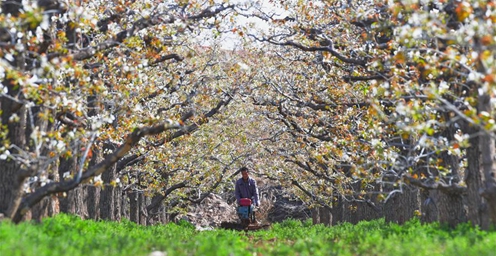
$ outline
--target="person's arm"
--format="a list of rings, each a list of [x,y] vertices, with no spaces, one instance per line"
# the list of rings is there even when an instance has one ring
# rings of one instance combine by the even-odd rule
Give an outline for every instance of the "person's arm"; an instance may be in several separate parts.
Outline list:
[[[254,188],[254,192],[253,194],[255,205],[258,206],[260,205],[259,199],[259,195],[258,188],[257,184],[255,180],[253,180]]]
[[[236,182],[235,185],[235,196],[238,204],[239,204],[241,196],[240,195],[240,190],[238,182]]]

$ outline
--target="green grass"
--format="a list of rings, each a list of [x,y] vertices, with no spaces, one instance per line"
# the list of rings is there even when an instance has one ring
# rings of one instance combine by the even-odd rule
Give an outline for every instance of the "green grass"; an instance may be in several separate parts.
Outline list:
[[[126,220],[119,223],[82,220],[73,216],[61,214],[53,218],[49,218],[38,224],[28,222],[17,225],[5,221],[0,223],[0,255],[106,255],[146,255],[155,250],[165,252],[169,255],[330,255],[474,255],[494,255],[496,251],[496,232],[482,231],[467,224],[460,225],[455,229],[449,229],[436,223],[423,225],[416,220],[412,220],[404,225],[388,224],[381,220],[360,223],[356,225],[346,224],[330,227],[292,220],[274,224],[270,229],[248,233],[228,230],[198,231],[190,224],[184,223],[143,227]]]

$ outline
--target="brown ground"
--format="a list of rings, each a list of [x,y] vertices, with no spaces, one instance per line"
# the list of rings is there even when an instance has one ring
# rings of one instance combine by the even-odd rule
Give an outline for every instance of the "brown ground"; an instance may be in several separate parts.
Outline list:
[[[310,212],[306,206],[300,201],[283,192],[281,187],[260,188],[261,198],[261,205],[257,210],[256,217],[259,225],[264,227],[268,224],[282,221],[289,218],[303,220],[311,217]],[[199,204],[190,206],[188,213],[177,217],[188,221],[198,227],[221,227],[221,222],[225,225],[234,225],[239,222],[236,213],[234,196],[230,194],[221,195],[215,194],[211,194]]]

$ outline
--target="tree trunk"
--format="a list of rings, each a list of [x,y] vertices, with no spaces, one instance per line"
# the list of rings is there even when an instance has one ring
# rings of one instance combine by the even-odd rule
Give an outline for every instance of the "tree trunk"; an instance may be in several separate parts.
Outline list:
[[[115,221],[120,219],[120,212],[118,217],[116,216],[117,210],[121,209],[116,209],[117,203],[120,199],[115,198],[117,193],[116,189],[111,183],[116,180],[116,168],[115,164],[112,168],[103,172],[101,177],[104,184],[101,191],[100,200],[100,215],[102,219],[107,220]],[[115,150],[115,147],[109,143],[105,143],[103,150],[103,152]]]
[[[482,196],[487,200],[489,215],[493,225],[496,223],[496,168],[494,160],[496,156],[494,141],[489,131],[484,131],[481,136],[480,141],[482,157],[481,156],[484,179],[483,183],[485,187],[482,192]],[[490,100],[490,96],[487,94],[481,94],[479,97],[479,113],[482,112],[492,113],[492,108]]]
[[[311,209],[312,219],[312,223],[315,225],[320,223],[320,213],[319,208],[321,208],[316,206]]]
[[[481,155],[480,148],[480,141],[478,136],[471,136],[469,141],[471,146],[466,149],[467,161],[467,168],[465,174],[465,182],[467,185],[467,194],[466,198],[467,212],[467,219],[475,226],[479,226],[485,230],[489,228],[489,218],[487,212],[482,209],[484,209],[485,199],[479,195],[482,188],[481,162],[480,159]],[[475,127],[466,124],[466,133],[473,135],[480,130]]]
[[[54,122],[50,122],[40,117],[40,113],[43,107],[37,106],[32,106],[27,113],[27,118],[31,123],[26,124],[25,131],[26,137],[29,137],[34,130],[35,129],[42,131],[50,131],[54,129],[55,124]],[[32,219],[40,221],[44,218],[53,216],[59,212],[59,201],[56,196],[52,196],[43,199],[36,205],[31,209]],[[53,163],[55,164],[49,166],[46,170],[38,170],[45,176],[50,180],[55,182],[61,180],[58,176],[53,173],[58,167],[58,162]],[[35,143],[29,143],[29,148],[31,152],[37,152]],[[49,155],[50,149],[46,148],[41,150],[41,156]]]
[[[131,192],[128,192],[129,201],[130,209],[129,219],[133,222],[139,224],[139,220],[140,212],[139,214],[140,209],[139,200],[139,192],[133,191],[129,191]]]
[[[8,214],[7,212],[13,201],[15,193],[19,188],[20,184],[17,178],[19,167],[16,163],[12,161],[8,161],[0,160],[0,213],[4,213],[5,217],[12,218],[11,214]]]
[[[384,210],[385,218],[386,222],[392,222],[402,224],[411,219],[415,216],[415,211],[420,210],[419,195],[419,189],[405,186],[402,193],[395,193],[385,202],[384,206]]]
[[[37,221],[41,221],[45,218],[54,216],[60,212],[59,198],[52,196],[50,197],[44,198],[41,202],[32,209],[32,219]]]
[[[343,209],[342,207],[343,210],[342,217],[343,215],[342,222],[348,222],[354,224],[356,224],[356,216],[355,218],[356,212],[356,206],[350,201],[343,197],[343,203],[342,201]]]
[[[100,218],[100,198],[101,188],[96,186],[90,185],[86,186],[85,187],[87,199],[86,200],[87,204],[88,216],[91,219],[95,220],[99,220]]]
[[[343,217],[343,213],[344,209],[343,208],[344,206],[342,200],[343,200],[341,196],[339,195],[338,195],[334,197],[334,198],[331,210],[332,218],[332,225],[334,226],[339,224],[343,222],[344,221]]]
[[[84,219],[88,218],[88,212],[86,206],[86,200],[85,191],[82,187],[78,187],[73,190],[66,192],[67,196],[64,198],[60,200],[60,210],[65,213],[72,214],[76,215]]]
[[[122,218],[124,218],[128,220],[130,220],[130,207],[128,194],[127,192],[123,192],[121,192],[126,194],[124,195],[123,193],[121,196],[121,214]]]
[[[139,224],[145,226],[147,225],[147,211],[146,207],[147,203],[146,200],[146,196],[143,194],[145,193],[139,193],[138,201],[139,205]]]
[[[5,160],[0,160],[0,213],[4,213],[5,217],[12,218],[20,204],[22,197],[25,178],[19,176],[20,166],[10,158]],[[9,98],[0,96],[0,103],[1,109],[0,114],[2,127],[6,127],[8,133],[6,139],[11,145],[15,145],[22,149],[25,149],[26,141],[25,126],[26,128],[25,108],[19,103]],[[8,90],[8,95],[13,98],[17,98],[19,93],[19,86],[15,86],[14,82],[8,79],[1,82]],[[16,115],[19,117],[19,121],[10,121],[12,116]],[[11,148],[10,150],[11,154],[18,154],[16,150]],[[0,145],[4,145],[4,141],[0,139]]]
[[[439,213],[437,205],[437,200],[439,191],[430,190],[426,190],[422,189],[421,194],[421,221],[424,223],[430,223],[435,222],[439,220]]]
[[[115,205],[114,210],[114,220],[117,221],[121,221],[122,217],[122,197],[123,199],[122,192],[122,188],[117,186],[115,187],[114,188],[114,201]]]
[[[448,193],[440,192],[438,201],[439,213],[439,221],[440,223],[449,225],[451,227],[455,227],[459,224],[467,222],[467,219],[465,210],[461,195],[459,194]]]
[[[362,182],[364,181],[359,181],[352,185],[353,190],[357,196],[363,194],[365,195],[362,197],[354,196],[353,200],[348,202],[344,202],[343,207],[343,211],[342,215],[345,221],[355,224],[363,220],[371,220],[380,217],[380,211],[377,206],[373,206],[375,199],[371,195],[367,195],[367,193],[375,189],[379,190],[380,187],[376,186],[372,189],[368,190],[363,193]]]
[[[361,221],[363,220],[368,221],[376,219],[382,217],[382,209],[381,205],[378,201],[376,196],[372,192],[376,192],[381,190],[381,184],[368,184],[368,187],[364,189],[365,191],[365,195],[363,199],[364,201],[359,203],[358,207],[359,219]]]
[[[100,213],[101,219],[106,220],[115,220],[115,208],[114,187],[110,185],[104,185],[102,188],[100,196]]]
[[[81,186],[71,191],[65,192],[66,196],[60,200],[60,210],[65,213],[78,215],[84,218],[87,212],[85,206],[77,204],[82,204],[85,200],[84,195],[84,191],[82,191]],[[59,176],[59,180],[64,180],[64,175],[67,173],[71,175],[76,175],[77,167],[77,157],[68,157],[70,158],[61,157],[59,160],[59,167],[58,172]]]
[[[163,202],[162,202],[164,198],[161,194],[156,194],[150,199],[152,200],[148,199],[152,202],[149,205],[148,203],[145,209],[147,214],[150,221],[157,222],[159,221],[160,216],[164,210]]]
[[[169,221],[167,211],[167,209],[165,205],[163,207],[163,211],[161,213],[161,223],[163,224],[167,224]]]
[[[443,224],[447,224],[452,227],[454,227],[459,224],[467,222],[467,217],[463,202],[462,194],[457,192],[441,191],[438,194],[438,199],[439,221]],[[444,179],[446,184],[457,184],[460,182],[459,171],[459,157],[444,151],[439,153],[439,157],[442,161],[442,166],[449,170],[449,174]],[[454,135],[457,129],[453,126],[448,126],[441,134],[441,136],[447,138],[449,142],[454,140]]]
[[[120,187],[115,187],[111,185],[106,185],[101,189],[100,206],[100,213],[101,219],[115,221],[120,221],[122,217],[121,212],[121,202],[122,198],[121,193],[122,193]]]
[[[359,203],[355,201],[354,200],[355,195],[350,195],[349,198],[343,197],[343,221],[348,222],[355,224],[359,222],[360,220],[360,215],[358,211],[359,205],[361,203]],[[355,183],[350,185],[350,187],[354,194],[358,194],[360,190],[360,186],[359,181]]]
[[[329,207],[325,207],[324,205],[324,207],[320,207],[318,208],[320,213],[320,222],[318,222],[327,226],[331,226],[332,224],[332,217],[331,212]]]

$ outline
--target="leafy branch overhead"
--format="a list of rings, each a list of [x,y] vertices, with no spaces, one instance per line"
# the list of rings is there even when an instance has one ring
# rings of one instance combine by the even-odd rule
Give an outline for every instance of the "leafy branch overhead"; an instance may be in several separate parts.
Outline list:
[[[83,182],[100,193],[105,200],[126,195],[152,198],[141,210],[149,221],[164,212],[163,204],[170,204],[174,215],[214,193],[231,193],[233,179],[239,166],[249,166],[257,177],[284,188],[308,206],[343,214],[343,218],[367,213],[376,216],[397,213],[407,219],[421,211],[420,216],[429,216],[428,205],[419,201],[436,202],[436,219],[451,224],[468,220],[480,226],[496,221],[496,184],[494,163],[495,115],[492,105],[494,95],[495,4],[480,1],[376,2],[355,0],[321,1],[187,1],[80,1],[64,3],[53,0],[39,1],[3,1],[0,17],[0,119],[0,212],[19,222],[43,199],[78,201],[62,197],[64,191],[75,197]],[[115,212],[110,205],[102,203],[107,212]]]
[[[154,170],[156,159],[188,151],[189,147],[171,143],[184,135],[191,135],[225,110],[236,94],[237,86],[250,77],[222,74],[217,69],[219,59],[212,53],[220,49],[199,47],[194,35],[203,31],[202,25],[211,18],[231,13],[235,5],[221,4],[209,6],[196,4],[187,6],[161,3],[154,7],[141,2],[125,3],[86,2],[61,4],[54,0],[26,3],[5,2],[2,6],[3,15],[11,15],[2,25],[17,33],[6,32],[3,42],[2,58],[10,64],[5,66],[1,88],[2,126],[0,154],[3,162],[0,181],[15,180],[9,188],[1,186],[0,211],[17,221],[21,220],[32,207],[48,196],[73,190],[81,183],[89,183],[99,186],[100,174],[106,182],[121,186],[117,173],[111,174],[114,180],[107,180],[108,173],[113,173],[117,164],[121,170],[139,164],[145,174],[153,176],[160,170],[167,171],[174,161],[163,161],[164,165]],[[145,187],[151,194],[162,181],[156,180]],[[136,181],[123,177],[123,182],[132,189]],[[180,180],[185,177],[179,171],[173,179]],[[180,122],[181,126],[174,121],[161,123],[166,117]],[[163,140],[160,144],[149,142],[154,140]],[[125,135],[133,127],[140,127]],[[173,186],[170,191],[182,188]],[[177,128],[177,132],[166,132]]]
[[[122,158],[127,155],[136,144],[145,136],[152,136],[173,129],[179,129],[183,127],[180,123],[167,120],[169,121],[154,126],[138,128],[135,128],[133,132],[127,135],[124,143],[117,148],[113,153],[106,156],[104,160],[90,168],[80,175],[71,180],[50,183],[46,185],[25,197],[21,203],[21,207],[19,210],[19,214],[12,219],[15,221],[20,221],[22,217],[30,208],[48,195],[71,190],[78,186],[82,182],[86,182],[93,177],[101,174],[115,164]]]

